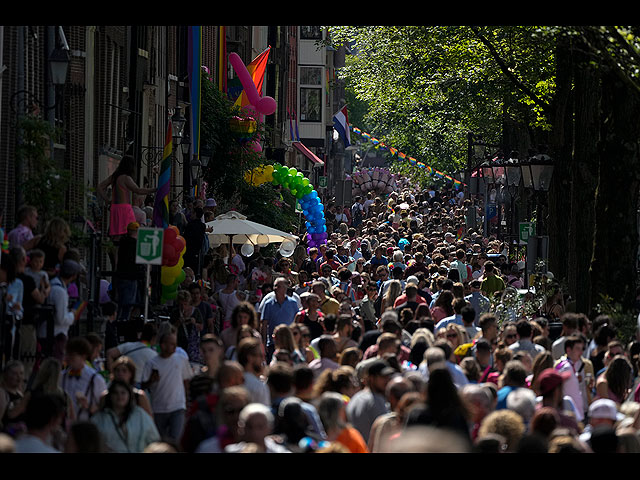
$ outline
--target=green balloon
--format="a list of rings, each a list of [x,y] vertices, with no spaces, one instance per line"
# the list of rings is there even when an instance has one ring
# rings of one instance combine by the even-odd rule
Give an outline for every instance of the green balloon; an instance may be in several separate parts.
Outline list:
[[[308,178],[304,178],[302,182],[303,186],[305,187],[311,184],[310,183],[310,182]]]
[[[295,176],[298,173],[296,168],[292,167],[293,168],[289,168],[289,173],[291,176]]]
[[[293,196],[297,198],[297,194],[298,194],[297,190],[294,188],[290,190],[290,192]]]

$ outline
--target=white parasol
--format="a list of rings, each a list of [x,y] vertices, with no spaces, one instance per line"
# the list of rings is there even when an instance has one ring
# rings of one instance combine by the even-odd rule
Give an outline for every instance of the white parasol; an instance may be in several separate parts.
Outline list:
[[[273,243],[281,243],[280,252],[283,256],[290,256],[297,245],[298,238],[294,235],[254,222],[247,220],[247,217],[235,211],[230,211],[216,217],[213,221],[206,223],[207,227],[212,229],[208,234],[209,242],[212,247],[228,242],[230,249],[233,244],[238,245],[242,245],[241,252],[244,256],[252,256],[255,245],[263,247]]]

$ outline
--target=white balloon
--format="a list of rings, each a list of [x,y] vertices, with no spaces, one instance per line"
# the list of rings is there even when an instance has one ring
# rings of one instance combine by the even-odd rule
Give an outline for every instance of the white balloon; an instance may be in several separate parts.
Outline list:
[[[294,253],[296,246],[295,242],[288,240],[284,240],[286,241],[283,241],[279,249],[280,254],[284,257],[290,257]]]
[[[266,247],[268,244],[269,246],[269,237],[266,235],[260,234],[256,239],[256,245],[260,247]]]
[[[242,245],[241,250],[241,254],[246,257],[250,257],[254,253],[255,249],[252,243],[246,243]]]

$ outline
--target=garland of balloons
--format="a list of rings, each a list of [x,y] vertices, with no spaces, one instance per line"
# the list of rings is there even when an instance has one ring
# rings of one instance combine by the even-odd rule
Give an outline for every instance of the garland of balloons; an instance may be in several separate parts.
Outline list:
[[[163,239],[163,253],[161,271],[161,283],[162,285],[161,298],[162,303],[176,298],[178,289],[180,285],[184,280],[186,275],[183,269],[184,263],[183,257],[186,250],[186,241],[180,234],[179,229],[175,226],[170,226],[164,230]]]
[[[279,163],[271,165],[263,165],[255,168],[245,173],[245,181],[253,186],[259,186],[268,183],[287,189],[297,200],[306,219],[307,243],[309,247],[316,247],[326,243],[327,237],[326,222],[324,214],[324,206],[316,191],[310,181],[302,172],[298,172],[296,168],[284,166]]]
[[[388,194],[399,188],[400,175],[391,173],[388,169],[377,167],[373,168],[366,168],[355,171],[349,176],[352,180],[352,195],[360,195],[372,191],[379,195]]]

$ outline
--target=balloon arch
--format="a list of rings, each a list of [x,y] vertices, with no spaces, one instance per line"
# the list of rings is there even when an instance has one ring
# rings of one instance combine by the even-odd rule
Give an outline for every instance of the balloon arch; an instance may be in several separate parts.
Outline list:
[[[305,177],[303,173],[294,168],[276,163],[272,165],[263,165],[245,173],[245,179],[251,186],[259,186],[267,183],[287,189],[297,200],[302,210],[306,221],[307,243],[310,248],[325,244],[327,240],[327,233],[324,206],[321,200],[309,179]]]

